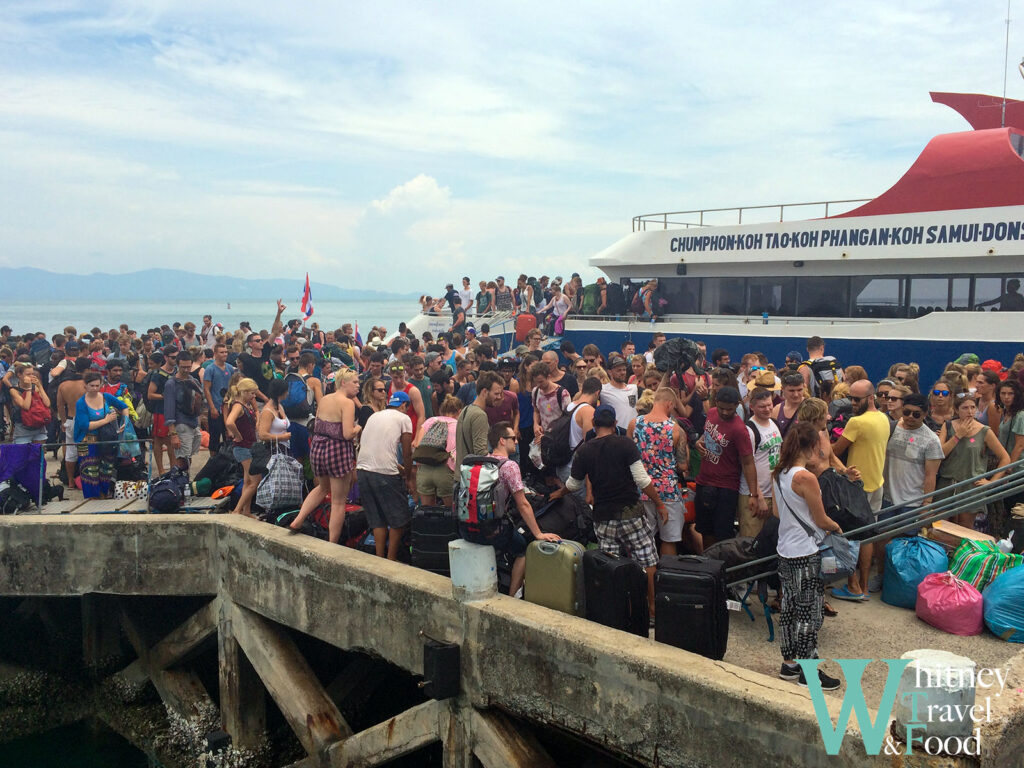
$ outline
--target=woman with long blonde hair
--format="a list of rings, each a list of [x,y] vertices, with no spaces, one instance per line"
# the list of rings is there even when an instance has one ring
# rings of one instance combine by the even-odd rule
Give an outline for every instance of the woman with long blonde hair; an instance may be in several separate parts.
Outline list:
[[[233,513],[252,516],[251,505],[262,475],[249,473],[252,460],[252,449],[257,440],[257,429],[258,414],[255,404],[255,398],[259,387],[253,379],[243,377],[229,386],[224,402],[224,419],[225,431],[233,439],[233,457],[242,465],[244,472],[244,482],[241,495]]]

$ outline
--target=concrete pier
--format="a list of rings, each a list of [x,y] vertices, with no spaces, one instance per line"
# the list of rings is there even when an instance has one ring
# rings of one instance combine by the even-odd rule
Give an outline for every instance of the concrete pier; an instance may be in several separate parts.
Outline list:
[[[306,752],[303,765],[377,765],[435,742],[443,744],[446,766],[470,766],[476,758],[486,767],[555,765],[541,746],[508,717],[555,728],[646,766],[846,766],[922,764],[891,756],[867,757],[858,729],[851,723],[839,755],[826,756],[809,694],[795,685],[500,595],[471,603],[455,600],[449,579],[233,515],[85,515],[72,517],[0,517],[0,596],[203,596],[203,607],[164,637],[147,637],[128,613],[116,616],[139,658],[119,673],[125,680],[151,681],[170,710],[195,719],[218,709],[197,675],[184,663],[193,649],[215,636],[220,670],[217,693],[220,723],[240,747],[255,747],[265,734],[264,690],[269,694]],[[373,727],[354,732],[284,627],[338,648],[362,652],[422,676],[425,638],[460,646],[459,696],[443,701],[427,701]],[[1021,697],[1007,696],[997,704],[997,717],[983,731],[981,759],[960,764],[1006,768],[1024,760],[1024,710]],[[99,611],[119,611],[102,598],[91,606],[85,648],[104,647]],[[1024,687],[1024,660],[1018,655],[1009,688]],[[360,671],[351,669],[353,687]]]

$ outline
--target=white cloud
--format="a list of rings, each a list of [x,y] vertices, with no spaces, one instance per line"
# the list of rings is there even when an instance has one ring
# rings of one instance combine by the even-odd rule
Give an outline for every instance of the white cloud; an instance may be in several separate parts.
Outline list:
[[[384,214],[403,211],[426,212],[442,210],[448,206],[452,194],[448,187],[440,187],[435,179],[422,173],[409,181],[390,190],[384,198],[372,201],[371,208]]]

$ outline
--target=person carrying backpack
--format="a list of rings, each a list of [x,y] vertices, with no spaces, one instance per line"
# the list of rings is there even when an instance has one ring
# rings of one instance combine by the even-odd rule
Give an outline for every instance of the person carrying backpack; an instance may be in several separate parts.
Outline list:
[[[516,431],[511,423],[503,421],[493,425],[488,432],[488,443],[493,447],[489,455],[467,455],[459,468],[459,488],[455,503],[460,537],[472,543],[493,546],[497,552],[509,554],[513,558],[509,594],[515,596],[524,583],[526,540],[509,518],[513,507],[518,511],[524,525],[536,540],[558,542],[559,536],[541,531],[531,506],[526,498],[525,487],[518,464],[508,458],[516,449]]]
[[[424,421],[413,441],[413,460],[416,465],[416,488],[422,506],[433,506],[439,504],[450,508],[452,504],[452,495],[455,478],[455,458],[457,418],[462,409],[462,402],[455,396],[448,394],[441,403],[440,414]]]
[[[175,466],[187,471],[191,458],[199,452],[201,445],[201,435],[198,424],[198,419],[201,411],[202,391],[196,381],[191,375],[192,353],[187,349],[179,352],[177,358],[178,363],[175,375],[168,379],[164,387],[163,414],[175,460]]]
[[[290,422],[290,454],[300,461],[309,457],[310,429],[317,407],[323,396],[322,384],[313,374],[316,363],[316,356],[311,352],[307,351],[300,354],[298,361],[298,370],[288,373],[284,380],[288,387],[286,395],[280,403]]]
[[[819,397],[827,401],[834,386],[844,380],[843,370],[835,357],[825,355],[825,342],[820,336],[813,336],[807,340],[808,359],[801,364],[798,370],[804,381],[806,387],[813,397]]]
[[[17,385],[10,388],[11,407],[12,420],[14,424],[13,443],[18,444],[45,443],[47,438],[47,428],[51,420],[50,399],[39,381],[38,374],[30,363],[20,363],[15,365],[15,375],[17,379]]]

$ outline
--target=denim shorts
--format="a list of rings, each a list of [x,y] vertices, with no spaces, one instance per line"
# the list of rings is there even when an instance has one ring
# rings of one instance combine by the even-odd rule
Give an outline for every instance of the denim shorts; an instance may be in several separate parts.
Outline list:
[[[252,450],[249,448],[238,446],[233,446],[233,456],[236,461],[240,463],[251,460],[252,458]]]

